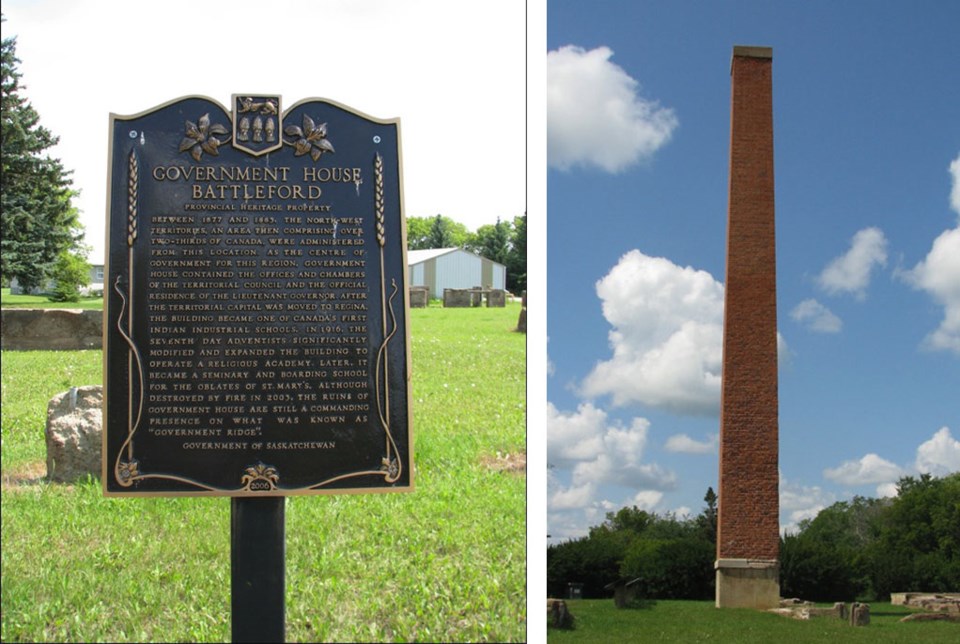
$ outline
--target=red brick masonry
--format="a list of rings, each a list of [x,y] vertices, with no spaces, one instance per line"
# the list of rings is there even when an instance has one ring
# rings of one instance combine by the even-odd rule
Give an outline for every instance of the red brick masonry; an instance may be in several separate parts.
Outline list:
[[[732,84],[730,170],[721,417],[718,544],[717,559],[778,559],[779,531],[778,468],[778,398],[772,92],[772,51],[768,48],[738,48],[734,50],[731,72]]]

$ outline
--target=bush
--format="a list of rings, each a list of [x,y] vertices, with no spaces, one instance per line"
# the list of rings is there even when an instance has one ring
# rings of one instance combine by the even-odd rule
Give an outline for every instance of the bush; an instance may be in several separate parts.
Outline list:
[[[568,583],[582,583],[583,598],[601,598],[607,596],[604,586],[617,579],[627,546],[633,535],[626,532],[595,533],[589,537],[569,541],[548,547],[547,558],[548,594],[554,597],[566,597]]]
[[[713,545],[707,541],[693,537],[684,537],[675,539],[638,539],[632,543],[626,555],[622,568],[623,577],[640,577],[643,597],[663,599],[708,599],[713,595],[715,579],[713,569],[713,564],[715,553]]]
[[[780,562],[781,594],[786,597],[796,597],[811,601],[823,602],[852,601],[858,598],[865,588],[859,560],[850,550],[838,548],[836,544],[817,539],[804,533],[800,535],[788,535],[781,541]]]
[[[90,285],[90,266],[83,255],[63,251],[58,257],[51,274],[54,284],[53,288],[48,297],[51,301],[60,302],[68,301],[73,302],[79,301],[81,295],[80,288]]]

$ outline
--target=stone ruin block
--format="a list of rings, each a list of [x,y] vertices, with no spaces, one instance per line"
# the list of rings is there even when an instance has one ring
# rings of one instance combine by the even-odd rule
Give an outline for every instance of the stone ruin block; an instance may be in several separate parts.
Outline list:
[[[470,296],[470,307],[480,307],[483,302],[483,292],[481,286],[476,286],[471,289],[468,289]]]
[[[848,618],[848,613],[846,604],[843,602],[838,602],[834,604],[833,609],[837,617],[842,620],[846,621]]]
[[[574,628],[574,617],[569,611],[567,604],[564,600],[554,599],[547,598],[547,613],[549,624],[555,628],[566,629],[570,629]]]
[[[621,578],[616,581],[606,585],[604,590],[613,590],[615,607],[619,609],[625,608],[633,602],[638,596],[641,579],[637,578],[630,580],[625,578]]]
[[[795,598],[790,599],[781,599],[779,603],[779,608],[771,609],[771,612],[787,617],[800,620],[808,620],[813,618],[828,617],[837,618],[846,622],[849,618],[846,604],[842,602],[837,602],[830,608],[822,607],[818,607],[812,602],[802,600]]]
[[[921,608],[925,610],[960,614],[960,594],[956,593],[930,593],[915,592],[911,593],[901,593],[891,594],[891,603],[898,603],[902,605]]]
[[[410,304],[410,308],[424,308],[428,306],[429,298],[429,287],[423,286],[412,286],[409,288]]]
[[[473,306],[472,294],[470,289],[444,289],[443,302],[443,307],[469,307]]]
[[[853,626],[865,626],[870,624],[870,611],[869,604],[855,602],[850,609],[850,624]]]
[[[506,307],[506,292],[501,289],[491,289],[487,295],[487,307]]]
[[[99,478],[101,472],[102,432],[102,386],[84,386],[73,388],[55,396],[48,403],[47,420],[45,432],[47,454],[46,458],[47,474],[51,481],[72,483],[91,475]]]
[[[103,324],[103,312],[96,310],[64,309],[3,309],[2,314],[2,349],[7,350],[77,350],[98,349],[102,348]]]

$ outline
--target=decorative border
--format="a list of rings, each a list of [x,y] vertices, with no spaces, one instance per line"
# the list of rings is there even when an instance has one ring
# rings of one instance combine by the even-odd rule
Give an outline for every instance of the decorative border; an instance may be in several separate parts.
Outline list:
[[[127,411],[127,434],[114,463],[113,472],[115,481],[124,488],[130,488],[142,480],[164,479],[194,486],[204,491],[218,493],[293,493],[315,490],[339,481],[360,476],[382,476],[385,484],[393,484],[400,480],[403,470],[396,441],[392,434],[390,416],[388,346],[399,329],[393,302],[399,291],[395,278],[391,278],[391,293],[387,294],[384,249],[386,241],[383,157],[377,152],[373,162],[375,178],[374,211],[380,259],[380,288],[383,340],[377,352],[376,369],[376,390],[378,418],[385,435],[385,454],[378,469],[358,471],[333,477],[312,485],[295,488],[286,488],[279,485],[280,473],[275,466],[259,462],[244,469],[238,488],[219,488],[182,476],[158,473],[143,473],[134,454],[134,437],[140,426],[144,406],[145,378],[142,358],[134,338],[134,247],[138,238],[139,184],[139,161],[135,148],[128,156],[127,174],[127,270],[126,293],[123,288],[123,274],[119,271],[113,287],[122,302],[116,321],[116,327],[127,346]],[[229,134],[223,126],[210,123],[209,114],[203,114],[196,124],[186,121],[185,136],[179,147],[181,152],[188,152],[198,162],[204,151],[217,156],[217,149],[232,137],[222,141],[215,138],[213,134]],[[296,157],[309,153],[315,162],[324,153],[334,153],[333,147],[326,138],[326,122],[318,126],[304,113],[304,128],[290,126],[283,132],[295,140],[281,140],[294,148]]]

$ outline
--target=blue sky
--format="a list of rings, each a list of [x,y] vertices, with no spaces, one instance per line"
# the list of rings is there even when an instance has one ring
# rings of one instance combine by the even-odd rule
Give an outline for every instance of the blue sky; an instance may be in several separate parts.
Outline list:
[[[547,323],[548,531],[554,541],[583,535],[609,512],[630,504],[655,512],[699,513],[707,486],[717,489],[717,448],[729,143],[730,59],[734,44],[773,47],[780,415],[781,527],[787,530],[836,500],[892,494],[898,476],[929,472],[940,475],[960,469],[960,26],[960,4],[949,0],[917,2],[709,2],[663,1],[590,3],[547,1]]]

